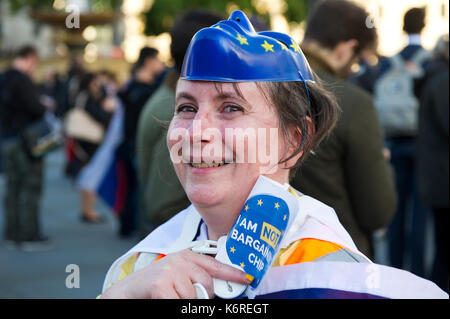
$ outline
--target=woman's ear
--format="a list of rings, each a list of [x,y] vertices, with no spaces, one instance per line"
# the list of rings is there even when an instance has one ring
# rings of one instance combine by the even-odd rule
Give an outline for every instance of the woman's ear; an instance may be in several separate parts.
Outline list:
[[[292,141],[289,146],[287,153],[289,157],[296,152],[302,141],[304,137],[299,127],[291,128],[290,137],[290,141]],[[312,120],[308,115],[304,118],[306,119],[308,136],[309,141],[305,141],[307,143],[312,140],[315,133],[314,126]],[[286,168],[288,169],[294,166],[303,155],[304,154],[303,149],[301,151],[284,163]]]

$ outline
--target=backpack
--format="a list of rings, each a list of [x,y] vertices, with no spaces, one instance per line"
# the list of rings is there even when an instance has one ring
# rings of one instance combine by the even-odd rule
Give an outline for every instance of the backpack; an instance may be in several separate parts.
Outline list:
[[[374,103],[378,113],[381,126],[384,132],[386,137],[399,136],[413,136],[417,135],[418,127],[418,117],[419,101],[414,92],[414,80],[424,76],[424,71],[422,67],[423,62],[430,57],[429,52],[423,49],[419,49],[409,61],[405,61],[400,54],[395,55],[389,59],[391,66],[377,81],[374,88]]]

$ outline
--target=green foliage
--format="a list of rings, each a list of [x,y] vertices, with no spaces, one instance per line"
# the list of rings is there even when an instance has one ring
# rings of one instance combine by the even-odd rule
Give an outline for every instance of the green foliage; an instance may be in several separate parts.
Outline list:
[[[269,15],[259,13],[253,5],[254,0],[154,0],[153,4],[149,10],[143,14],[145,25],[145,35],[157,35],[169,30],[176,16],[185,11],[192,8],[199,8],[212,10],[227,17],[229,8],[233,5],[244,12],[249,15],[255,14],[260,16],[270,26]],[[288,21],[300,22],[306,19],[308,11],[308,0],[284,0],[287,5],[284,14]],[[54,0],[8,0],[11,5],[11,9],[13,13],[25,7],[30,7],[34,9],[52,9]],[[89,0],[92,11],[99,12],[115,10],[119,10],[122,0]]]
[[[90,4],[91,4],[91,8],[93,12],[95,12],[116,11],[120,9],[120,5],[122,4],[122,0],[89,0]]]
[[[285,1],[287,5],[287,11],[285,12],[285,16],[288,21],[291,21],[299,23],[307,18],[308,10],[309,9],[308,4],[309,0],[285,0]]]
[[[156,35],[168,31],[177,15],[189,9],[196,8],[209,9],[221,14],[226,18],[229,12],[228,11],[232,4],[249,15],[255,14],[260,16],[266,23],[270,25],[268,14],[260,14],[253,5],[254,0],[179,0],[155,0],[152,6],[143,16],[145,23],[145,35]],[[304,20],[307,16],[308,0],[285,0],[287,7],[284,14],[288,21],[292,21],[299,22]]]
[[[10,6],[12,13],[15,13],[21,9],[26,7],[31,8],[37,10],[49,10],[53,8],[54,0],[7,0],[10,2]],[[101,12],[108,11],[117,10],[122,2],[122,0],[89,0],[90,7],[93,12]]]
[[[53,0],[9,0],[10,4],[11,11],[14,13],[25,7],[30,7],[34,9],[48,9],[52,8],[53,2]]]
[[[145,27],[145,34],[150,35],[156,35],[168,31],[177,15],[189,9],[198,8],[211,10],[226,17],[228,14],[227,10],[232,3],[239,9],[249,15],[258,13],[257,12],[253,5],[251,0],[232,0],[228,1],[224,0],[217,0],[213,1],[209,0],[155,0],[150,10],[144,13]],[[268,16],[262,16],[262,18],[268,21]]]

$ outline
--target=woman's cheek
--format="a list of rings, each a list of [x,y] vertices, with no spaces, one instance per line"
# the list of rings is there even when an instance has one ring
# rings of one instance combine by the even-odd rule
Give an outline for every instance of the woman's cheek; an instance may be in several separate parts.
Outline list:
[[[171,160],[177,175],[179,179],[184,181],[183,149],[184,140],[187,129],[180,125],[180,121],[173,119],[170,124],[168,131],[166,140]]]

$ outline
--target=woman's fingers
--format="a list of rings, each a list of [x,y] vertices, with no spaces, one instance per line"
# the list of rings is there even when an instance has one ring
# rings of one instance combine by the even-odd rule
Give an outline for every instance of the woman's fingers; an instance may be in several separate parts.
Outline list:
[[[196,292],[192,282],[189,277],[185,276],[176,276],[175,274],[174,279],[174,286],[175,290],[178,295],[178,298],[185,299],[195,299],[196,297]]]
[[[198,283],[202,285],[206,290],[210,299],[214,297],[214,291],[213,280],[211,276],[207,271],[193,263],[192,272],[190,276],[193,284]]]
[[[154,298],[159,299],[179,299],[181,298],[177,292],[175,286],[173,286],[169,288],[171,289],[165,289],[158,292],[156,293]]]
[[[243,284],[251,284],[245,277],[245,273],[244,272],[229,265],[224,264],[218,261],[214,258],[210,256],[205,255],[201,255],[188,250],[182,252],[185,253],[185,257],[190,259],[194,263],[208,272],[211,277],[221,279],[238,283]]]
[[[208,271],[212,277],[225,280],[247,285],[251,283],[245,276],[245,273],[242,271],[229,265],[224,264],[211,257],[210,257],[212,262],[208,270]]]
[[[242,284],[247,284],[251,283],[245,277],[245,273],[231,266],[222,263],[210,256],[197,254],[189,250],[185,250],[178,253],[169,255],[162,259],[149,265],[118,282],[107,290],[103,297],[118,298],[122,297],[135,298],[161,298],[168,299],[185,298],[192,299],[197,297],[196,289],[193,284],[198,283],[204,287],[211,299],[214,295],[213,277]]]

